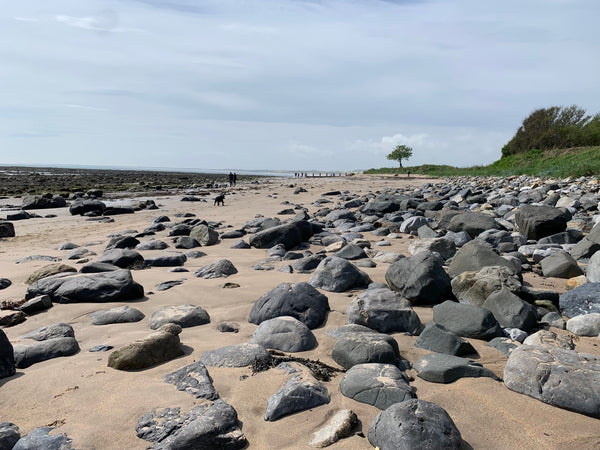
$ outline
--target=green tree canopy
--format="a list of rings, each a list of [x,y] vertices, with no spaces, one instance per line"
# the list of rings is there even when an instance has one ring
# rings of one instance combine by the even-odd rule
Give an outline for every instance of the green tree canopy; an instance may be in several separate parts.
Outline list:
[[[387,159],[390,160],[398,161],[400,168],[402,168],[402,159],[408,159],[412,156],[413,150],[412,148],[405,145],[397,145],[391,153],[387,155]]]

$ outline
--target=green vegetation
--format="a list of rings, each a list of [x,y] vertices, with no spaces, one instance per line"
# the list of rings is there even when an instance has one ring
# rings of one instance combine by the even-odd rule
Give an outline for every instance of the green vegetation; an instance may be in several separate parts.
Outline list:
[[[502,157],[501,159],[487,166],[476,166],[464,168],[460,168],[444,165],[423,165],[405,168],[410,169],[412,174],[420,174],[434,177],[451,176],[500,176],[523,175],[557,177],[599,176],[600,172],[600,146],[548,150],[544,151],[536,149],[525,152]],[[380,169],[370,169],[364,173],[370,174],[404,174],[406,169],[398,168],[382,168]]]
[[[398,161],[400,169],[402,166],[402,159],[409,159],[412,155],[413,149],[405,145],[397,145],[391,153],[387,155],[387,159],[390,160]]]

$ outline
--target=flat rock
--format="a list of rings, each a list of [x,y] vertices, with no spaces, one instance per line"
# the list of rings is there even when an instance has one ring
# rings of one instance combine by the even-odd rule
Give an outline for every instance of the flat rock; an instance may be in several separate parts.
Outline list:
[[[27,278],[25,282],[29,285],[40,279],[44,278],[61,273],[72,272],[77,272],[77,269],[71,266],[64,264],[60,263],[56,263],[45,266],[35,271]]]
[[[188,304],[186,305],[176,305],[163,307],[153,313],[150,322],[150,328],[155,330],[168,323],[176,324],[183,328],[191,327],[206,324],[210,322],[210,317],[206,311],[202,307]]]
[[[103,325],[117,323],[131,323],[141,321],[145,316],[140,310],[126,306],[123,306],[94,312],[89,315],[93,325]]]
[[[152,267],[173,267],[182,266],[187,261],[187,257],[183,254],[172,254],[170,255],[163,255],[155,257],[144,259],[144,265]]]
[[[181,368],[165,376],[164,380],[168,383],[174,384],[179,391],[184,391],[189,393],[198,399],[216,400],[218,395],[213,385],[213,381],[203,363],[199,361]]]
[[[375,363],[396,364],[400,358],[397,342],[391,336],[381,333],[372,332],[370,333],[347,333],[340,336],[333,348],[332,353],[332,357],[334,361],[347,370],[356,364]]]
[[[15,366],[18,368],[27,368],[34,364],[47,360],[63,356],[70,356],[80,351],[79,346],[75,338],[71,337],[58,337],[36,342],[33,344],[15,344],[14,347]]]
[[[238,272],[234,265],[228,259],[222,259],[207,265],[197,270],[194,274],[197,277],[206,279],[210,279],[226,277],[238,273]]]
[[[324,385],[309,375],[303,374],[298,374],[289,379],[283,388],[278,391],[270,397],[267,403],[267,408],[264,416],[264,420],[269,421],[274,421],[286,415],[307,410],[323,404],[329,403],[330,399],[327,389]]]
[[[415,390],[409,386],[409,379],[398,367],[390,364],[371,363],[369,364],[361,364],[355,365],[348,370],[340,382],[340,390],[343,395],[357,401],[371,405],[383,410],[395,403],[401,402],[409,399],[416,398]]]
[[[270,248],[280,243],[284,245],[286,249],[292,249],[303,242],[307,242],[313,235],[316,232],[311,223],[303,220],[297,221],[271,227],[258,232],[249,237],[249,243],[252,247],[265,249]]]
[[[24,437],[20,438],[12,449],[13,450],[32,450],[36,449],[53,450],[70,450],[73,448],[71,445],[72,440],[64,434],[49,435],[50,431],[56,429],[53,427],[43,427],[34,429]]]
[[[448,354],[458,356],[462,356],[476,353],[476,351],[470,343],[438,324],[432,321],[427,324],[415,342],[415,347],[422,348],[435,352]]]
[[[372,446],[384,450],[410,450],[441,449],[448,450],[461,448],[462,444],[461,434],[447,412],[439,406],[433,403],[415,399],[411,399],[403,402],[394,404],[377,415],[369,427],[368,439]]]
[[[480,364],[471,360],[452,355],[440,353],[431,353],[422,357],[415,362],[413,366],[418,373],[418,376],[426,381],[438,383],[451,383],[461,378],[468,377],[489,377],[499,381],[497,376],[491,371]]]
[[[348,409],[337,411],[331,418],[328,423],[314,433],[311,440],[308,445],[315,448],[323,448],[333,444],[350,435],[354,426],[358,423],[358,419],[355,413]]]
[[[39,328],[28,333],[22,336],[23,339],[30,339],[38,341],[42,341],[62,337],[74,337],[74,331],[71,325],[64,323],[58,323]]]
[[[211,367],[245,367],[255,363],[260,364],[268,364],[272,358],[269,352],[262,345],[249,343],[240,344],[223,347],[210,351],[204,352],[200,360],[205,365]]]
[[[311,330],[302,322],[291,316],[281,316],[275,318],[263,321],[252,335],[250,343],[259,344],[268,349],[275,349],[287,352],[300,352],[313,349],[317,345],[317,341]]]

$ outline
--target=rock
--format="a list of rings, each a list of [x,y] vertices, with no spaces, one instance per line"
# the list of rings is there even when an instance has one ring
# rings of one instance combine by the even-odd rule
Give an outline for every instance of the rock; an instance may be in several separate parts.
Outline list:
[[[280,243],[284,245],[287,250],[292,249],[301,243],[309,240],[315,232],[311,223],[301,220],[272,227],[256,233],[249,237],[249,243],[252,247],[265,249],[270,248]]]
[[[254,304],[250,312],[248,320],[250,323],[259,324],[266,320],[282,316],[291,316],[302,322],[311,329],[313,329],[323,324],[329,310],[329,305],[327,297],[319,292],[309,284],[302,282],[294,285],[287,283],[283,283],[279,285],[259,298]]]
[[[317,345],[317,341],[314,335],[306,325],[295,318],[290,316],[282,316],[263,321],[252,335],[250,343],[259,344],[266,348],[280,350],[286,352],[300,352],[313,349]]]
[[[169,248],[168,244],[162,241],[154,239],[151,239],[146,241],[138,243],[135,247],[136,250],[163,250]]]
[[[23,339],[31,339],[37,341],[42,341],[62,337],[74,337],[74,331],[71,325],[64,323],[57,323],[51,325],[39,328],[28,333],[22,336]]]
[[[200,246],[200,243],[195,239],[191,237],[187,236],[181,236],[176,239],[175,244],[175,248],[182,249],[190,249],[195,248]]]
[[[566,231],[548,236],[537,240],[539,244],[557,243],[558,244],[575,244],[581,240],[584,236],[580,230],[572,229],[567,229]]]
[[[456,252],[456,244],[451,240],[444,237],[433,238],[421,239],[409,245],[408,251],[413,256],[420,252],[424,251],[430,253],[434,252],[438,254],[445,260],[451,258]]]
[[[487,266],[504,266],[517,272],[511,262],[497,254],[490,246],[482,241],[476,239],[465,244],[453,257],[448,269],[448,275],[453,278],[465,271],[478,271]]]
[[[351,302],[346,312],[349,324],[356,324],[363,325],[383,333],[394,332],[406,332],[412,335],[418,335],[423,328],[421,321],[413,309],[410,302],[399,294],[387,288],[369,289],[361,294]]]
[[[175,267],[182,266],[187,261],[187,257],[183,254],[174,254],[172,255],[166,255],[150,258],[145,259],[144,264],[150,267]]]
[[[495,348],[506,356],[510,356],[511,352],[518,346],[511,339],[503,337],[496,337],[489,341],[486,346],[490,347]]]
[[[408,258],[400,259],[389,267],[385,276],[386,281],[390,288],[397,291],[414,305],[431,304],[436,304],[449,298],[452,298],[450,279],[442,266],[441,258],[431,253],[421,252],[414,256]]]
[[[560,296],[559,301],[560,308],[563,314],[568,317],[574,317],[582,314],[595,313],[600,313],[600,282],[588,283],[580,286],[565,293]]]
[[[108,366],[118,370],[137,370],[147,368],[173,359],[183,355],[184,353],[181,347],[179,335],[182,330],[180,326],[172,323],[168,323],[143,339],[135,341],[111,353],[108,359]]]
[[[294,261],[291,265],[292,269],[299,272],[304,271],[310,271],[316,268],[324,258],[324,256],[318,254],[316,255],[311,255]]]
[[[350,324],[348,325],[344,325],[340,327],[327,331],[326,335],[330,336],[337,340],[342,337],[349,334],[362,333],[374,333],[374,330],[365,326],[354,324]]]
[[[14,445],[18,442],[20,438],[20,434],[19,429],[16,425],[10,422],[0,422],[0,449],[7,450],[13,449]],[[1,374],[0,378],[2,378]]]
[[[422,348],[435,352],[448,354],[458,356],[463,356],[476,353],[476,351],[470,343],[435,322],[429,322],[419,336],[415,342],[415,347]]]
[[[600,282],[600,251],[595,253],[590,259],[586,269],[586,275],[589,282],[595,283]]]
[[[88,257],[97,255],[96,254],[96,253],[88,249],[81,247],[69,251],[66,256],[65,254],[65,259],[70,260],[79,260]]]
[[[11,222],[3,221],[0,220],[0,238],[9,237],[15,237],[15,233],[14,226]]]
[[[217,400],[218,395],[213,385],[213,381],[203,363],[198,361],[177,370],[165,376],[164,380],[168,383],[174,384],[179,391],[184,391],[189,393],[197,399]]]
[[[140,244],[139,240],[132,236],[126,236],[118,235],[111,238],[105,249],[105,252],[109,250],[116,249],[131,249],[135,248]]]
[[[89,349],[89,352],[104,352],[112,350],[114,347],[109,345],[99,344]]]
[[[413,366],[418,373],[418,376],[426,381],[445,384],[454,382],[458,379],[468,377],[489,377],[499,381],[499,379],[495,374],[480,364],[467,359],[452,355],[440,353],[431,353],[422,357],[415,362]]]
[[[215,262],[202,267],[195,272],[194,276],[206,279],[210,279],[226,277],[238,273],[238,272],[234,265],[228,259],[222,259]]]
[[[235,450],[247,447],[248,443],[241,430],[241,425],[238,420],[237,413],[232,406],[219,399],[213,402],[207,402],[197,406],[188,412],[182,415],[179,408],[167,408],[158,413],[153,411],[141,417],[136,427],[137,437],[155,443],[154,448],[159,449],[214,449]]]
[[[526,205],[518,210],[515,216],[515,220],[521,233],[528,239],[536,240],[548,236],[565,231],[567,223],[571,218],[571,214],[565,209],[561,209],[548,206]]]
[[[94,312],[89,315],[93,325],[103,325],[117,323],[131,323],[141,321],[145,316],[140,310],[126,306],[123,306]]]
[[[217,244],[219,241],[219,233],[207,225],[201,224],[191,229],[189,236],[194,239],[202,246],[209,246]]]
[[[324,385],[309,375],[303,374],[299,374],[290,378],[283,388],[278,391],[269,398],[266,411],[264,416],[264,420],[269,421],[274,421],[286,415],[307,410],[323,404],[329,403],[330,399],[327,389]]]
[[[23,311],[0,310],[0,326],[7,327],[14,326],[25,321],[26,319],[26,315]]]
[[[423,226],[428,225],[431,221],[431,219],[421,216],[412,216],[402,222],[398,230],[402,233],[418,233],[418,229]]]
[[[581,275],[584,273],[575,260],[571,255],[565,252],[558,252],[542,259],[540,263],[544,277],[570,278]]]
[[[482,305],[482,307],[491,311],[502,328],[517,328],[526,331],[528,331],[535,327],[537,322],[537,312],[534,306],[524,301],[514,294],[507,288],[504,288],[491,294]]]
[[[526,345],[544,347],[542,348],[551,347],[557,347],[569,350],[573,350],[575,347],[573,340],[569,335],[560,335],[548,330],[541,330],[525,338],[523,343]]]
[[[47,295],[42,295],[29,300],[19,307],[20,310],[29,315],[46,310],[52,307],[52,302],[51,298]]]
[[[0,278],[0,290],[8,288],[12,284],[11,280],[10,280],[6,278]]]
[[[69,208],[69,212],[73,215],[101,215],[106,208],[106,204],[98,200],[89,200],[77,200],[71,204]]]
[[[117,266],[121,268],[128,268],[137,265],[144,265],[144,260],[143,256],[139,253],[135,251],[126,249],[116,248],[105,251],[100,257],[97,262],[100,263],[106,263],[111,264]]]
[[[415,399],[411,399],[403,402],[394,404],[377,415],[369,427],[368,438],[371,445],[382,450],[392,450],[460,449],[462,444],[461,434],[450,417],[444,409],[433,403]]]
[[[487,266],[478,271],[466,271],[453,278],[451,282],[453,295],[462,303],[466,303],[481,306],[485,301],[489,295],[503,288],[507,289],[515,293],[520,291],[521,287],[521,282],[512,269],[504,266]]]
[[[364,258],[368,258],[362,247],[352,243],[345,246],[340,250],[336,252],[334,256],[348,260],[355,260]]]
[[[25,436],[19,439],[12,449],[13,450],[32,450],[36,449],[53,450],[72,450],[71,442],[73,441],[64,434],[49,435],[50,431],[56,429],[53,427],[42,427],[40,428],[35,428]]]
[[[495,221],[493,217],[487,214],[468,212],[460,213],[451,218],[448,229],[454,232],[459,232],[464,231],[468,233],[471,238],[475,238],[481,233],[487,230],[494,229],[500,229],[500,225]]]
[[[205,365],[211,367],[245,367],[254,364],[265,365],[270,363],[272,359],[271,355],[262,345],[249,343],[244,343],[219,348],[210,351],[204,352],[200,360]]]
[[[176,286],[183,284],[183,280],[172,280],[164,282],[163,282],[158,285],[156,289],[158,291],[165,291],[170,289]]]
[[[409,386],[408,377],[396,366],[389,364],[369,363],[371,364],[361,364],[355,365],[348,370],[340,382],[340,390],[343,395],[357,401],[371,405],[383,410],[395,403],[401,402],[409,399],[416,398],[415,390]]]
[[[30,299],[42,295],[48,295],[56,303],[97,302],[106,302],[132,300],[140,298],[144,295],[143,286],[133,281],[130,270],[121,269],[116,271],[82,275],[64,276],[58,276],[41,279],[35,282],[27,289],[26,298]]]
[[[14,347],[15,366],[18,368],[26,368],[36,363],[62,356],[70,356],[80,351],[79,346],[75,338],[71,337],[58,337],[37,342],[33,344],[15,344]]]
[[[29,285],[43,278],[44,278],[61,273],[72,272],[77,272],[77,269],[71,266],[59,263],[47,265],[35,271],[29,276],[25,282]]]
[[[331,292],[343,292],[350,289],[356,288],[367,287],[371,280],[368,275],[346,260],[335,256],[329,256],[321,261],[308,283],[313,286]]]
[[[566,322],[566,329],[572,333],[579,336],[598,336],[600,333],[600,313],[590,313],[573,317]]]
[[[170,323],[175,324],[183,328],[191,327],[206,324],[210,322],[210,318],[207,312],[199,306],[187,304],[183,305],[166,306],[161,308],[153,313],[150,322],[150,328],[154,330],[158,329],[164,325]]]
[[[566,325],[566,322],[558,312],[549,312],[543,316],[540,320],[540,324],[558,328],[561,329],[565,329]]]
[[[311,440],[308,445],[315,448],[323,448],[333,444],[346,437],[350,436],[352,428],[358,423],[358,419],[355,413],[348,409],[347,409],[336,412],[328,423],[314,433]]]
[[[381,333],[371,332],[369,333],[346,333],[340,336],[333,348],[332,353],[333,360],[346,369],[358,364],[371,363],[377,363],[396,364],[400,357],[397,343],[391,336]]]
[[[235,333],[239,332],[239,324],[235,322],[222,322],[216,329],[220,332],[231,332]]]
[[[594,417],[600,419],[600,358],[589,354],[578,353],[574,351],[551,346],[543,347],[523,345],[513,351],[507,361],[504,372],[504,382],[508,388],[519,393],[535,398],[551,405]]]
[[[82,266],[79,273],[90,273],[109,272],[121,269],[119,267],[112,264],[106,263],[101,263],[96,262],[92,263],[89,263]]]
[[[15,365],[14,352],[13,347],[10,341],[4,332],[0,328],[0,379],[12,376],[16,373]],[[0,447],[1,449],[2,438],[0,437]],[[0,425],[0,430],[2,429],[1,423]],[[1,436],[2,431],[0,431],[0,436]]]
[[[237,249],[250,249],[251,247],[249,244],[244,241],[245,240],[240,239],[240,240],[233,244],[230,248]]]
[[[497,337],[503,336],[502,331],[497,321],[491,311],[474,305],[457,303],[452,301],[447,301],[433,307],[433,319],[435,323],[442,326],[456,335],[469,338],[488,340]]]
[[[52,256],[46,255],[30,255],[19,259],[15,261],[16,264],[20,264],[29,262],[34,261],[47,261],[56,262],[60,260],[60,258]]]

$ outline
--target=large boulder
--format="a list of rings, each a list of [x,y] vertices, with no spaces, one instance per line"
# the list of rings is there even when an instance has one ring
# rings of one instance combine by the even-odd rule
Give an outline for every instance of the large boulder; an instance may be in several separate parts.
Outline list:
[[[476,353],[474,347],[467,341],[443,327],[432,321],[427,324],[415,342],[415,347],[422,348],[435,352],[448,354],[458,356],[462,356]]]
[[[143,287],[134,281],[129,270],[121,269],[116,271],[64,276],[59,275],[41,279],[35,282],[27,289],[26,298],[30,299],[42,295],[49,295],[53,302],[64,303],[91,302],[106,302],[132,300],[142,298],[144,294]]]
[[[465,231],[469,234],[471,238],[474,238],[484,231],[492,229],[499,229],[502,227],[495,221],[494,217],[487,214],[470,212],[466,212],[455,215],[451,219],[449,225],[449,230],[455,232]]]
[[[207,312],[202,307],[189,304],[184,305],[166,306],[161,308],[153,313],[150,322],[150,328],[155,330],[166,324],[171,323],[176,324],[183,328],[196,326],[206,324],[210,322],[210,318]]]
[[[348,370],[340,382],[340,390],[343,395],[357,401],[371,405],[383,410],[396,403],[411,399],[416,398],[415,390],[409,384],[408,376],[397,367],[390,364],[369,363],[371,364],[361,364],[355,365]]]
[[[250,343],[254,343],[259,344],[266,348],[279,350],[287,352],[300,352],[313,349],[317,345],[317,341],[311,330],[302,322],[291,316],[283,316],[270,319],[262,322],[252,335]]]
[[[14,352],[13,347],[10,341],[4,332],[0,328],[0,379],[2,378],[9,377],[15,374],[15,365]]]
[[[596,313],[600,313],[600,282],[594,283],[587,283],[566,292],[559,297],[559,305],[563,314],[569,318],[577,316],[581,314]]]
[[[480,240],[476,239],[465,244],[453,257],[448,269],[449,276],[453,278],[465,271],[478,271],[487,266],[504,266],[516,271],[512,263],[498,254],[487,244]]]
[[[556,252],[542,259],[540,263],[544,277],[570,278],[585,274],[583,271],[578,265],[575,259],[567,252]]]
[[[521,283],[517,275],[514,274],[514,270],[505,266],[487,266],[478,271],[465,271],[453,278],[451,282],[453,293],[459,302],[473,304],[479,306],[483,304],[490,294],[504,288],[508,289],[515,293],[520,291],[521,287]]]
[[[237,268],[228,259],[222,259],[215,262],[202,267],[195,272],[193,276],[206,279],[225,278],[231,275],[238,273]]]
[[[418,335],[423,328],[423,326],[418,316],[413,309],[411,303],[405,298],[398,293],[386,288],[380,288],[378,289],[369,289],[361,294],[350,303],[346,313],[349,324],[356,324],[363,325],[383,333],[392,332],[407,332],[411,335]]]
[[[122,235],[116,235],[111,238],[104,251],[117,248],[124,249],[132,249],[137,247],[141,243],[138,239],[132,236]]]
[[[43,209],[66,207],[67,203],[65,198],[60,196],[51,197],[51,196],[32,195],[28,195],[23,197],[21,208],[22,210]]]
[[[386,281],[390,288],[397,291],[414,305],[430,304],[436,304],[452,297],[451,284],[451,280],[442,265],[442,261],[440,257],[428,252],[422,252],[412,257],[401,259],[391,265],[388,269],[385,276]]]
[[[254,304],[250,312],[248,319],[249,323],[259,324],[266,320],[282,316],[291,316],[302,322],[311,329],[313,329],[323,324],[327,316],[329,309],[329,305],[327,297],[319,292],[309,284],[302,282],[294,285],[287,283],[283,283],[279,285],[259,298]]]
[[[456,245],[454,241],[445,237],[438,237],[434,238],[427,238],[418,240],[409,245],[408,249],[411,256],[423,251],[437,253],[445,260],[451,258],[456,252]]]
[[[272,227],[256,233],[249,237],[249,243],[252,247],[265,249],[270,248],[278,244],[283,244],[288,251],[303,242],[308,241],[316,231],[311,223],[301,220]]]
[[[367,274],[359,269],[347,260],[334,256],[329,256],[320,262],[311,278],[309,279],[308,283],[317,288],[332,292],[343,292],[350,289],[367,287],[372,282]]]
[[[489,340],[495,337],[503,336],[503,332],[491,311],[478,306],[467,304],[458,303],[451,301],[447,301],[433,307],[433,321],[437,324],[442,326],[456,335],[469,338]]]
[[[5,221],[0,220],[0,238],[9,237],[15,237],[15,231],[14,226],[11,222]]]
[[[165,376],[164,381],[175,385],[177,390],[187,392],[192,395],[197,399],[217,400],[218,394],[213,385],[213,381],[203,363],[198,361],[179,369]]]
[[[540,347],[536,346],[524,345],[513,350],[506,364],[504,372],[504,383],[509,389],[535,398],[551,405],[594,417],[600,419],[600,358],[589,354],[580,354],[575,351],[551,346]]]
[[[505,287],[504,288],[491,294],[482,305],[483,308],[490,310],[502,328],[517,328],[521,330],[528,331],[537,325],[537,311],[534,306],[524,301]]]
[[[528,239],[537,240],[541,238],[565,231],[568,222],[572,217],[569,211],[565,209],[542,205],[526,205],[519,209],[514,217],[521,233]]]
[[[207,225],[201,224],[192,228],[190,232],[189,237],[195,239],[202,246],[209,246],[217,244],[219,241],[219,233]]]
[[[108,359],[108,366],[118,370],[137,370],[147,368],[173,359],[183,355],[184,353],[181,347],[179,335],[182,330],[180,326],[175,324],[170,323],[163,326],[153,333],[143,339],[135,341],[111,353]]]
[[[144,264],[151,267],[176,267],[183,266],[187,259],[186,255],[182,254],[173,254],[171,255],[163,255],[155,257],[145,259]]]
[[[304,411],[330,402],[330,397],[326,387],[312,376],[303,373],[294,376],[288,380],[284,387],[271,396],[268,401],[266,411],[264,417],[264,421],[274,421],[288,414]]]
[[[346,369],[358,364],[371,363],[376,363],[397,364],[400,358],[400,356],[397,342],[390,336],[386,334],[373,332],[360,332],[358,333],[345,333],[340,336],[333,347],[332,354],[333,360]]]
[[[71,446],[72,440],[65,434],[57,434],[49,435],[50,431],[54,430],[54,427],[40,427],[32,430],[25,436],[20,438],[11,450],[33,450],[37,449],[52,450],[71,450],[74,448]]]
[[[462,445],[461,434],[447,412],[439,406],[433,403],[415,399],[410,399],[393,405],[378,414],[370,425],[368,433],[368,439],[371,445],[382,450],[426,450],[439,449],[449,450],[460,449]]]
[[[107,263],[123,268],[129,268],[138,265],[143,265],[144,259],[142,255],[136,251],[122,248],[113,248],[105,251],[100,257],[97,262],[100,263]]]
[[[69,208],[69,212],[73,215],[86,215],[90,214],[95,215],[101,215],[106,208],[106,204],[98,200],[88,199],[83,200],[77,200],[71,204]]]

